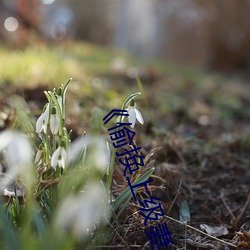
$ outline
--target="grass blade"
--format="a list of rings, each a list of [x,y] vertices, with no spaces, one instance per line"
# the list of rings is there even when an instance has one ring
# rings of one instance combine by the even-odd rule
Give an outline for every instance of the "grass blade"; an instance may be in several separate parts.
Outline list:
[[[118,197],[112,204],[112,207],[114,211],[130,196],[131,196],[131,192],[130,187],[127,187]],[[136,185],[146,181],[151,176],[154,171],[154,168],[151,168],[142,176],[136,180],[133,184],[134,185]],[[135,190],[137,189],[136,187]]]

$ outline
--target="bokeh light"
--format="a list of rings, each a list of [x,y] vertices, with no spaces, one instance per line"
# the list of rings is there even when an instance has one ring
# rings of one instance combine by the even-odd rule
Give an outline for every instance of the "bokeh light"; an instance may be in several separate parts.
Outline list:
[[[55,24],[57,25],[53,25],[51,28],[50,33],[53,38],[53,39],[58,40],[63,39],[65,36],[67,32],[66,27],[64,25],[60,24]]]
[[[55,0],[42,0],[42,2],[41,0],[42,4],[46,5],[50,5],[50,4],[54,3]]]
[[[13,32],[17,30],[19,25],[18,22],[19,21],[15,18],[13,17],[9,17],[5,19],[4,24],[5,29],[10,32]]]

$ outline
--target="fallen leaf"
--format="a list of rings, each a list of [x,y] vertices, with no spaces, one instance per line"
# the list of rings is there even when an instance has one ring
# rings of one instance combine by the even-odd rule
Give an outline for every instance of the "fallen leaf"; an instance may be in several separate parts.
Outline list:
[[[185,201],[182,201],[180,211],[179,209],[180,217],[180,221],[183,222],[190,222],[191,218],[189,206],[187,200],[183,200]]]
[[[179,193],[176,199],[175,205],[176,205],[178,210],[176,214],[178,214],[178,216],[177,218],[182,222],[190,222],[191,220],[190,210],[189,207],[188,202],[186,198],[184,193],[180,192],[182,193]]]
[[[224,235],[227,235],[228,234],[228,230],[226,226],[225,225],[219,226],[210,226],[206,224],[202,224],[201,223],[200,228],[208,234],[212,236],[217,237]]]
[[[242,231],[244,232],[237,232],[237,234],[243,241],[239,243],[238,242],[238,247],[243,248],[249,248],[250,250],[250,232]]]

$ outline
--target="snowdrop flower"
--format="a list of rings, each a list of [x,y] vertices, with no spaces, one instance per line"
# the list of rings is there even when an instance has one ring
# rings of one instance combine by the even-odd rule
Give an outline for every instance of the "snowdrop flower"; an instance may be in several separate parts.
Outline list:
[[[35,157],[35,164],[38,164],[38,166],[41,162],[42,157],[43,153],[43,147],[42,143],[40,144]]]
[[[134,99],[131,99],[129,107],[125,110],[127,110],[129,115],[128,119],[129,123],[132,123],[131,126],[133,129],[134,127],[137,119],[141,124],[144,124],[144,120],[141,113],[140,112],[135,106],[135,104]],[[122,119],[123,121],[124,117],[124,115]]]
[[[63,143],[62,142],[54,152],[52,155],[51,160],[51,165],[55,170],[56,166],[58,166],[63,169],[64,169],[66,164],[67,158],[67,153],[64,147]]]
[[[62,112],[62,96],[57,96],[57,100],[59,104],[61,110]]]
[[[95,165],[96,168],[100,171],[104,173],[107,172],[108,168],[110,164],[110,156],[111,154],[106,142],[103,138],[99,137],[93,137],[92,140],[93,138],[92,144],[93,142],[93,150],[90,155],[91,159]]]
[[[108,203],[104,198],[105,197],[105,193],[100,183],[94,182],[89,185],[78,195],[71,195],[67,197],[59,208],[56,215],[55,220],[55,224],[56,228],[65,233],[72,233],[77,239],[84,240],[90,237],[95,227],[100,223],[107,221],[109,212]]]
[[[109,148],[107,147],[107,143],[102,137],[98,136],[92,136],[86,135],[82,138],[79,138],[72,143],[69,149],[68,158],[68,162],[71,164],[80,156],[83,162],[84,161],[86,160],[88,164],[85,165],[89,166],[93,166],[98,170],[104,173],[107,171],[110,164],[111,153]],[[88,150],[88,154],[86,156],[86,150]]]
[[[55,107],[53,107],[52,110],[50,118],[50,129],[52,134],[55,135],[58,133],[59,129],[60,122],[59,121],[59,116],[57,111]]]
[[[57,92],[57,100],[59,104],[59,105],[62,112],[62,88],[60,87]]]
[[[33,157],[32,148],[30,142],[26,136],[20,133],[15,132],[7,130],[0,134],[0,152],[2,152],[5,160],[7,164],[8,169],[4,179],[1,182],[1,188],[5,187],[17,177],[21,177],[24,181],[27,186],[30,186],[33,180],[32,163],[32,155]]]
[[[47,131],[47,127],[49,116],[49,104],[45,104],[47,105],[45,106],[43,111],[41,115],[38,119],[36,125],[36,132],[39,133],[43,131],[45,134]]]
[[[78,138],[72,143],[71,144],[68,151],[68,160],[69,164],[72,164],[75,160],[79,159],[84,160],[86,159],[86,154],[87,144],[89,143],[87,138],[85,137],[87,136],[83,136],[83,137]]]

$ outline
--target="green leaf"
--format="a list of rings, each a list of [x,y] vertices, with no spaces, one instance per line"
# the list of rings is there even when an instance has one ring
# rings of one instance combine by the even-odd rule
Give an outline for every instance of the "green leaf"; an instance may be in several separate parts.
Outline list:
[[[0,208],[0,228],[1,228],[3,232],[6,245],[6,249],[9,250],[21,250],[21,248],[18,236],[16,232],[14,230],[13,225],[12,228],[8,220],[8,216],[7,213],[3,212],[2,208]]]
[[[115,217],[112,223],[112,225],[114,225],[120,216],[122,212],[123,212],[130,200],[132,196],[132,195],[131,193],[125,202],[123,206],[124,207],[121,207],[119,211]]]
[[[190,222],[191,218],[189,206],[187,200],[183,200],[181,203],[181,207],[179,212],[180,214],[180,221],[183,222]]]
[[[33,219],[34,223],[36,226],[36,228],[38,232],[38,234],[40,237],[44,235],[45,231],[45,224],[44,220],[42,216],[38,211],[37,209],[35,212],[34,210]]]
[[[72,79],[71,77],[63,87],[62,92],[62,96],[65,96],[69,83],[73,80]]]
[[[131,94],[131,95],[127,97],[122,106],[122,110],[124,110],[127,105],[130,101],[142,93],[138,92],[135,92],[137,93]]]

